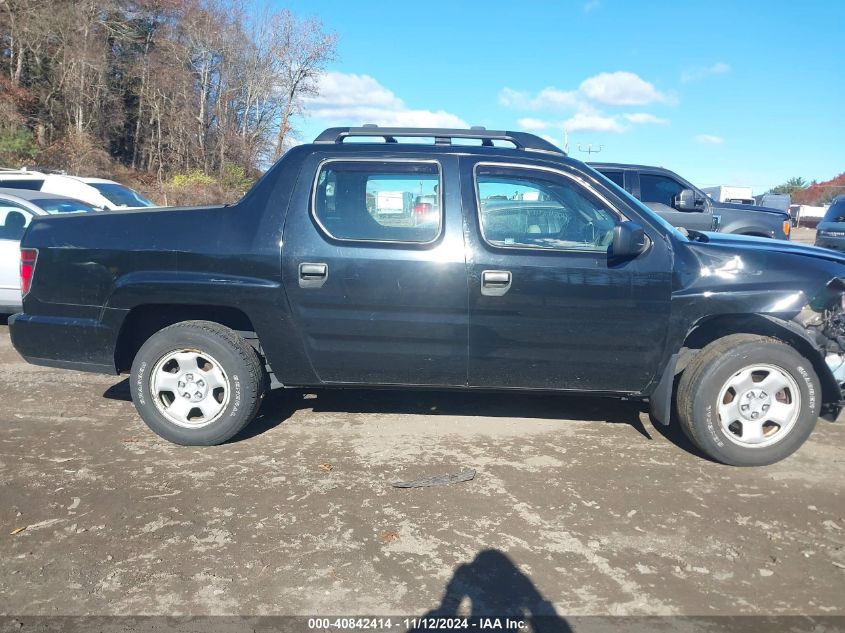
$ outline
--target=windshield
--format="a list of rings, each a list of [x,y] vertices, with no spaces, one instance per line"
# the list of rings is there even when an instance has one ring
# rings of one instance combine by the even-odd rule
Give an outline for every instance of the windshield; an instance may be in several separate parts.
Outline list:
[[[655,223],[659,225],[679,239],[688,241],[688,239],[678,228],[671,224],[624,189],[614,182],[590,166],[585,164],[584,166],[597,177],[601,178],[607,187],[634,206],[643,214]]]
[[[823,219],[826,222],[830,222],[845,223],[845,198],[842,198],[835,201],[828,209]]]
[[[50,214],[89,212],[93,212],[96,210],[91,206],[78,200],[70,199],[61,199],[51,198],[49,199],[37,199],[30,201],[35,205],[39,207]]]
[[[89,184],[95,188],[110,202],[116,206],[133,207],[151,207],[156,206],[153,202],[145,198],[136,192],[122,185],[115,183],[99,183],[93,182]]]

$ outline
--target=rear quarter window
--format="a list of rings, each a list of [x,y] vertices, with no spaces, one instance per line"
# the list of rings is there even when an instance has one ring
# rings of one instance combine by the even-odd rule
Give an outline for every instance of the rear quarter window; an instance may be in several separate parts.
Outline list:
[[[0,239],[18,241],[22,238],[26,228],[29,224],[32,218],[32,213],[26,210],[0,202]]]
[[[338,240],[370,242],[393,242],[423,244],[435,241],[440,235],[442,224],[441,170],[438,162],[405,162],[358,160],[325,162],[320,168],[314,186],[312,205],[312,214],[321,229],[327,236]]]
[[[0,187],[9,188],[31,190],[36,191],[40,191],[44,183],[44,180],[32,179],[0,179]]]

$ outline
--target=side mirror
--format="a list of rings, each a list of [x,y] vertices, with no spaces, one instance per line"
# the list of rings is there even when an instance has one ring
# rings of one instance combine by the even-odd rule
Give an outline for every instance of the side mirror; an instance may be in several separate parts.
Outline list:
[[[675,197],[675,206],[678,211],[698,211],[703,210],[704,204],[704,199],[697,197],[695,191],[691,189],[684,189]]]
[[[645,250],[647,242],[643,227],[631,221],[626,221],[614,227],[613,232],[613,239],[608,253],[610,257],[615,259],[624,258],[632,258],[637,256]]]

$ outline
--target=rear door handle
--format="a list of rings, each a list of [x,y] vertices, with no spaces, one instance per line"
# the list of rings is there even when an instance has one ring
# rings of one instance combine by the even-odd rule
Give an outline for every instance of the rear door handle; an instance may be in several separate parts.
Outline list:
[[[481,287],[481,294],[487,296],[502,296],[507,293],[511,286],[512,280],[512,276],[510,271],[492,270],[486,270],[482,272]]]
[[[299,266],[299,286],[303,288],[318,288],[323,286],[328,278],[328,265],[324,263],[301,263]]]

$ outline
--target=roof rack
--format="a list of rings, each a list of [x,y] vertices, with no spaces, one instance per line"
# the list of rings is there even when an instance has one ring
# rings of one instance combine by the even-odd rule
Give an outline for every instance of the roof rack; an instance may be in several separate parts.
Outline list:
[[[435,138],[435,145],[451,145],[453,139],[476,139],[482,141],[482,146],[492,147],[495,140],[510,142],[519,150],[546,152],[565,155],[564,151],[542,138],[530,133],[522,132],[488,130],[483,127],[477,126],[469,129],[441,128],[382,127],[372,124],[368,124],[361,127],[338,127],[326,129],[313,142],[317,144],[341,144],[348,137],[383,137],[386,143],[396,143],[398,138]]]

